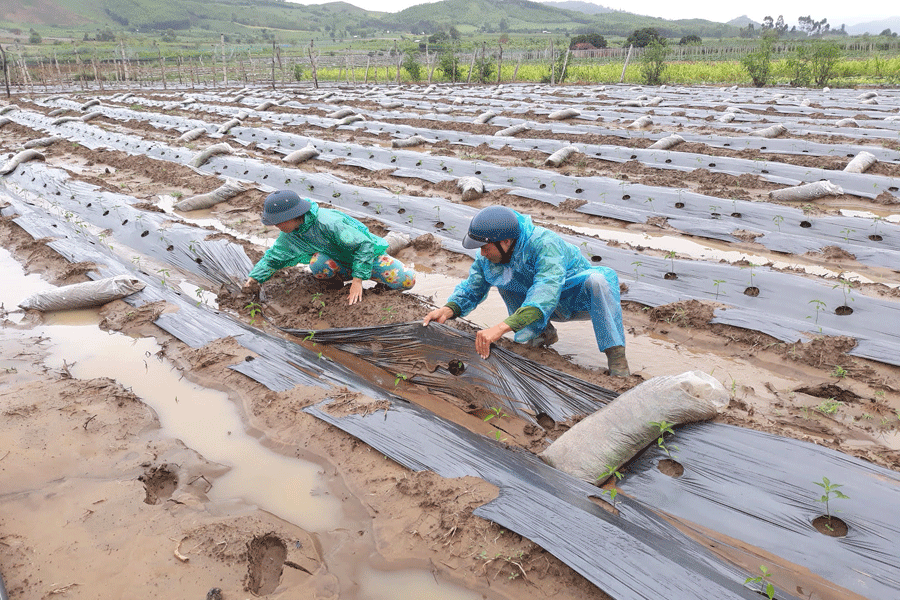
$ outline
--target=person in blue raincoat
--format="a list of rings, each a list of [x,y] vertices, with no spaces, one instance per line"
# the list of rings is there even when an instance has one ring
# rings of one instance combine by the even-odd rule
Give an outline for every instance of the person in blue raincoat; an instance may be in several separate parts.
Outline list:
[[[618,277],[613,269],[591,265],[577,247],[550,230],[533,224],[531,218],[503,206],[492,206],[479,211],[471,221],[462,245],[468,249],[480,248],[480,254],[471,266],[468,277],[457,286],[444,306],[432,311],[424,318],[423,325],[467,315],[486,298],[491,287],[497,287],[510,316],[498,324],[478,332],[476,336],[476,350],[484,359],[490,355],[490,345],[508,332],[515,331],[515,341],[537,346],[549,346],[559,339],[551,321],[591,320],[599,349],[607,355],[610,376],[627,377],[630,373],[626,357]]]
[[[404,266],[402,262],[385,253],[389,245],[386,240],[371,233],[363,223],[337,210],[321,208],[314,202],[300,197],[292,190],[280,190],[270,194],[266,199],[261,217],[263,224],[276,226],[282,233],[252,269],[243,287],[245,291],[252,291],[257,285],[270,279],[277,270],[299,264],[308,264],[315,278],[341,284],[350,279],[349,304],[353,305],[362,299],[362,281],[371,279],[386,285],[391,289],[408,290],[415,285],[415,272]]]

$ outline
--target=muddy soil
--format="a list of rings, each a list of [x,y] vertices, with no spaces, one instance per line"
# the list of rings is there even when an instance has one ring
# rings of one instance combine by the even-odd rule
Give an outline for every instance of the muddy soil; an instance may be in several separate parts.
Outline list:
[[[3,323],[25,337],[3,345],[0,355],[0,569],[12,599],[140,597],[176,589],[179,598],[352,598],[344,570],[324,553],[319,536],[249,505],[212,503],[207,493],[227,470],[161,433],[157,417],[137,396],[111,379],[80,380],[44,366],[45,347],[27,332],[42,322],[40,313],[30,313],[22,324]],[[228,368],[247,354],[231,339],[196,349],[185,346],[152,323],[166,306],[133,307],[118,300],[100,310],[101,328],[158,340],[161,355],[190,380],[227,393],[240,408],[246,427],[286,456],[316,457],[355,527],[360,560],[374,552],[385,565],[418,567],[491,598],[526,600],[551,597],[603,599],[606,595],[538,545],[471,514],[498,493],[493,486],[475,478],[443,479],[431,473],[411,473],[354,438],[301,411],[328,396],[345,394],[338,411],[377,412],[377,403],[348,391],[302,387],[277,393]],[[712,371],[730,390],[731,402],[718,421],[815,442],[899,471],[900,368],[848,356],[853,339],[821,337],[807,343],[785,343],[756,332],[710,323],[714,304],[691,301],[652,308],[626,302],[624,314],[632,376],[622,379],[608,377],[605,357],[595,349],[588,361],[551,349],[531,349],[502,338],[499,345],[574,376],[620,392],[674,368]],[[336,289],[313,280],[301,267],[281,270],[256,293],[221,293],[218,306],[252,325],[282,336],[277,328],[314,329],[419,321],[432,308],[435,298],[368,287],[360,304],[348,306],[347,287]],[[184,167],[114,151],[92,151],[60,141],[42,150],[48,163],[69,170],[73,178],[136,197],[155,211],[161,194],[188,196],[216,189],[221,180]],[[773,185],[753,177],[670,172],[587,159],[561,169],[571,175],[605,175],[653,185],[673,185],[724,197],[763,200]],[[91,265],[72,265],[5,217],[0,222],[0,243],[30,272],[58,285],[84,281]],[[426,234],[396,255],[422,272],[463,279],[472,260],[442,249],[436,239]],[[460,201],[454,188],[320,163],[306,163],[298,168],[339,174],[353,183]],[[236,232],[272,236],[257,220],[264,194],[252,189],[207,212]],[[580,215],[565,203],[556,208],[497,192],[471,204],[478,207],[498,202],[548,219],[577,219],[590,225],[639,230],[643,227]],[[506,164],[539,166],[543,155],[440,145],[433,152]],[[561,423],[544,432],[509,418],[510,443],[535,452],[574,423]],[[173,141],[173,135],[142,123],[96,119],[93,124],[146,138]],[[0,130],[3,151],[12,152],[39,133],[10,123]],[[386,140],[364,134],[317,130],[303,134],[386,146]],[[477,410],[455,418],[487,436],[492,432]],[[224,236],[244,246],[253,261],[265,248],[210,229],[210,237]],[[395,384],[413,402],[426,394],[412,384]],[[694,144],[688,151],[727,156],[737,153]],[[835,201],[870,209],[872,202],[844,196]],[[804,157],[765,156],[766,160],[803,164]],[[209,114],[179,108],[182,115],[211,121]],[[280,157],[248,148],[258,160],[280,161]],[[464,130],[490,134],[498,128],[470,125]],[[47,110],[23,97],[13,101],[34,110]],[[381,223],[367,222],[375,233],[386,233]],[[882,167],[883,174],[897,175],[896,167]],[[394,374],[372,374],[391,383]],[[461,320],[457,325],[472,330],[476,325]],[[794,257],[815,265],[816,257]]]

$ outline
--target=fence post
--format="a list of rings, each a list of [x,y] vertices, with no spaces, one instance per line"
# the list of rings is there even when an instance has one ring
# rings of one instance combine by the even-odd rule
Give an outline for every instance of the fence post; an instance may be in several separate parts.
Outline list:
[[[630,58],[632,54],[633,44],[629,45],[628,52],[626,56],[621,75],[619,84],[623,83],[625,74]]]

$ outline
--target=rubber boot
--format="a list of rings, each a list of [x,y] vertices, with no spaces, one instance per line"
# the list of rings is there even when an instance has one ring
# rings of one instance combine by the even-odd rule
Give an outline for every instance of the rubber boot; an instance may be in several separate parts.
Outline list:
[[[558,341],[558,335],[554,326],[549,321],[543,332],[534,338],[525,343],[532,347],[549,347]]]
[[[630,372],[626,357],[624,346],[615,346],[604,350],[608,360],[608,367],[610,376],[615,377],[628,377]]]

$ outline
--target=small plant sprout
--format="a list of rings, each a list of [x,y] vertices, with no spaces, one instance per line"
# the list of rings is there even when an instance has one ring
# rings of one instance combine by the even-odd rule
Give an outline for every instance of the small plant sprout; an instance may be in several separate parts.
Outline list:
[[[318,309],[318,316],[321,318],[323,312],[326,304],[322,299],[321,301],[322,292],[317,292],[312,295],[313,306]]]
[[[768,580],[771,574],[766,566],[761,565],[760,568],[762,575],[755,577],[748,577],[745,581],[745,585],[749,583],[755,583],[761,586],[765,594],[770,600],[774,600],[775,587]]]
[[[406,381],[408,380],[408,376],[404,374],[400,373],[397,373],[394,382],[394,387],[396,387],[399,385],[400,381]]]
[[[665,434],[669,433],[674,436],[675,432],[672,428],[674,424],[668,422],[664,420],[657,422],[650,422],[650,425],[657,427],[658,431],[658,435],[657,444],[659,448],[665,452],[667,456],[672,457],[672,455],[668,447],[665,442]],[[677,445],[672,447],[677,449]]]
[[[720,291],[720,285],[726,281],[724,280],[720,280],[719,279],[712,281],[714,282],[715,292],[715,298],[717,299],[721,292],[722,295],[726,295],[724,291]]]
[[[843,402],[837,400],[833,398],[831,398],[822,401],[815,409],[823,414],[832,415],[836,413]]]
[[[653,199],[652,197],[648,197],[645,201],[645,203],[648,203],[650,207],[651,212],[655,212],[653,205]]]
[[[832,371],[831,375],[838,378],[843,378],[848,375],[848,371],[840,365],[836,365]]]
[[[156,271],[160,274],[160,281],[162,288],[168,288],[167,281],[171,276],[169,270],[165,268],[161,268]]]
[[[823,476],[822,481],[820,482],[812,482],[824,489],[824,493],[817,501],[825,504],[826,514],[828,521],[830,522],[832,518],[830,507],[830,501],[832,498],[837,499],[849,499],[849,497],[836,488],[843,488],[842,484],[832,484],[828,478]]]
[[[501,408],[495,407],[490,407],[490,413],[483,419],[485,422],[489,421],[494,418],[502,418],[507,416],[505,412]]]
[[[250,320],[250,325],[256,325],[258,317],[262,314],[262,308],[260,304],[255,302],[251,302],[244,307],[249,310]]]
[[[635,261],[631,263],[634,267],[635,279],[635,281],[638,281],[639,277],[642,276],[639,272],[639,268],[643,265],[641,261]]]
[[[775,223],[777,228],[780,233],[780,228],[781,224],[784,220],[784,217],[781,215],[775,215],[773,218],[773,222]]]
[[[845,242],[849,242],[850,234],[855,232],[855,229],[853,229],[848,227],[846,228],[841,230],[841,232],[844,236],[844,238]]]
[[[845,307],[849,301],[853,301],[855,299],[852,296],[852,289],[854,286],[854,282],[843,277],[842,278],[842,274],[839,274],[838,279],[838,283],[833,286],[832,289],[841,288],[843,293],[844,301]]]
[[[814,319],[816,324],[818,323],[818,315],[820,311],[825,309],[826,305],[824,301],[818,299],[814,299],[809,301],[809,303],[814,305],[815,311],[815,315]],[[806,317],[809,318],[811,317]]]
[[[674,251],[667,251],[664,257],[670,260],[670,264],[671,270],[674,274],[675,270],[674,265],[674,258],[676,257],[677,253]]]

